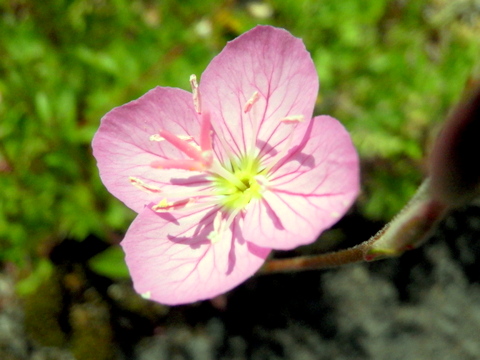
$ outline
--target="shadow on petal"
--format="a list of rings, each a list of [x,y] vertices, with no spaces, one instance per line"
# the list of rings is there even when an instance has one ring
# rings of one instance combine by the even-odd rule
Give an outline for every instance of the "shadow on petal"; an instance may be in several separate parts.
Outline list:
[[[189,177],[187,178],[172,178],[169,182],[173,185],[186,186],[190,185],[193,186],[199,186],[199,184],[201,184],[205,183],[205,185],[209,185],[211,182],[210,180],[206,179],[206,174],[202,173],[201,174],[197,174]]]
[[[256,146],[260,149],[260,153],[264,156],[268,154],[268,155],[272,157],[277,155],[278,154],[278,150],[277,149],[266,142],[258,139],[256,142]]]
[[[155,203],[151,203],[146,206],[155,214],[155,215],[164,220],[174,224],[176,225],[180,225],[177,219],[171,214],[167,212],[157,212],[152,209],[152,205],[153,206],[157,205]]]
[[[254,255],[260,258],[266,258],[272,249],[261,247],[251,242],[248,242],[247,245],[249,252]]]
[[[280,219],[267,201],[263,200],[262,201],[263,205],[265,206],[266,212],[268,216],[272,221],[272,222],[276,229],[283,230],[285,229]]]
[[[315,168],[315,158],[310,154],[305,154],[301,152],[289,158],[286,162],[286,163],[294,161],[296,161],[301,165],[303,165],[311,169]]]
[[[230,275],[233,271],[235,267],[236,261],[235,247],[236,243],[235,236],[232,236],[230,250],[228,256],[228,266],[227,270],[226,275]],[[234,229],[232,227],[232,233],[234,233]]]
[[[190,236],[182,236],[168,235],[167,238],[171,241],[178,244],[188,245],[193,249],[197,249],[201,246],[207,244],[211,244],[211,242],[208,238],[208,236],[213,230],[213,220],[218,210],[214,209],[205,214],[198,223],[192,235]],[[170,213],[169,215],[173,217]]]
[[[240,217],[237,217],[232,225],[232,235],[239,243],[241,245],[245,244],[245,242],[248,241],[244,238],[243,233],[241,230],[242,229],[242,225],[240,223]],[[243,218],[242,221],[243,223]]]
[[[205,236],[205,239],[202,239],[185,236],[181,236],[167,235],[168,240],[169,240],[177,244],[187,245],[192,249],[198,249],[203,245],[210,244],[210,242]]]

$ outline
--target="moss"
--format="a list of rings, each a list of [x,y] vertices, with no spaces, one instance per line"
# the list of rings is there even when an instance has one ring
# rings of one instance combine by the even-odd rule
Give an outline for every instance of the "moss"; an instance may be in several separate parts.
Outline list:
[[[70,312],[70,324],[72,328],[72,335],[70,344],[72,352],[77,360],[108,360],[114,358],[113,333],[110,324],[110,320],[109,307],[98,298],[86,303],[73,305]],[[94,297],[99,296],[94,290],[90,289],[86,292],[94,293]]]
[[[53,272],[51,276],[45,279],[35,290],[24,297],[25,325],[26,331],[30,338],[42,345],[47,346],[63,346],[66,342],[66,336],[62,329],[59,321],[63,306],[63,299],[59,273]]]

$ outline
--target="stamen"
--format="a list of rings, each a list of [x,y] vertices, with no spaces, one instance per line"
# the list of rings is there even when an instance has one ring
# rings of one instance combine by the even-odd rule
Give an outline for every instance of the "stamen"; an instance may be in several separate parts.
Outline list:
[[[304,121],[304,116],[302,115],[293,115],[285,117],[279,120],[282,121],[280,122],[287,124],[296,124]]]
[[[180,160],[161,159],[163,160],[158,160],[151,162],[150,167],[157,169],[180,169],[192,171],[205,171],[206,169],[204,162],[199,161],[186,159]]]
[[[159,133],[161,137],[162,137],[169,142],[178,149],[184,153],[192,159],[201,162],[203,161],[202,152],[186,141],[175,135],[165,130],[161,130]]]
[[[167,141],[191,158],[189,159],[180,159],[178,160],[164,159],[153,161],[150,165],[151,167],[159,169],[181,169],[193,171],[203,171],[209,168],[213,160],[213,155],[211,137],[211,128],[210,117],[208,113],[202,115],[200,147],[193,141],[193,137],[188,135],[180,136],[175,135],[166,130],[162,130],[157,134],[150,136],[150,141]]]
[[[218,129],[221,128],[218,122],[214,123],[210,122],[210,126],[212,130],[212,132],[216,134],[216,139],[221,144],[220,148],[222,148],[226,158],[231,160],[229,161],[233,162],[237,157],[236,152],[232,146],[231,144],[227,143],[225,139],[222,135],[222,132]]]
[[[150,141],[154,141],[158,142],[165,141],[165,139],[158,134],[153,134],[155,135],[151,135],[149,138]]]
[[[143,191],[151,193],[160,193],[162,192],[160,188],[154,185],[147,184],[143,181],[137,178],[133,177],[129,177],[129,180],[132,185],[138,188]]]
[[[152,141],[161,142],[167,140],[159,135],[161,134],[154,134],[149,137],[149,140]],[[185,135],[175,135],[180,139],[191,143],[194,141],[193,136]],[[195,145],[194,142],[192,145],[196,146]]]
[[[204,202],[205,198],[200,198],[190,197],[185,199],[174,201],[170,201],[166,198],[163,199],[155,205],[150,208],[157,213],[167,213],[171,211],[179,211],[186,210],[191,211],[199,209],[200,210],[204,210],[213,207],[218,206],[219,202],[215,194],[212,194],[212,200],[205,201]]]
[[[250,157],[256,157],[256,139],[258,138],[259,128],[260,125],[257,118],[259,115],[258,111],[254,111],[254,113],[250,116],[252,128],[252,133],[250,137],[250,141],[249,148],[246,150]],[[255,91],[250,98],[245,104],[243,110],[245,114],[250,111],[255,103],[257,103],[260,98],[259,92]]]
[[[213,231],[206,237],[212,242],[210,243],[214,244],[220,241],[223,234],[222,225],[222,212],[218,211],[215,216],[213,223]]]
[[[244,113],[245,113],[249,112],[254,104],[258,101],[260,97],[258,91],[255,91],[248,101],[245,104],[243,108]]]
[[[156,205],[152,206],[152,210],[156,212],[168,212],[173,210],[177,210],[185,208],[190,202],[194,202],[195,200],[191,198],[184,199],[179,201],[169,202],[164,198]]]
[[[218,161],[213,161],[210,167],[211,172],[216,174],[222,177],[230,182],[236,186],[239,190],[243,191],[247,189],[247,186],[233,174],[224,168],[223,167]]]
[[[287,137],[285,146],[283,147],[281,151],[277,153],[274,157],[269,160],[269,165],[264,169],[263,173],[269,173],[273,168],[277,166],[278,162],[284,157],[290,148],[293,139],[294,131],[298,124],[304,120],[304,115],[290,115],[280,119],[281,123],[286,125],[292,127],[292,129]]]
[[[236,209],[229,214],[229,216],[226,221],[224,227],[224,229],[228,229],[233,222],[236,216],[240,213],[243,208],[238,208],[240,209]]]
[[[203,159],[202,163],[203,163],[205,168],[210,168],[213,161],[213,151],[203,151],[202,154],[202,159]]]
[[[193,73],[190,77],[190,85],[191,83],[193,97],[194,107],[197,113],[200,114],[201,112],[201,101],[200,94],[198,89],[198,85],[196,77]]]
[[[200,147],[202,151],[211,151],[212,149],[212,130],[210,118],[210,113],[206,110],[201,116],[201,124],[200,143]]]
[[[211,242],[213,244],[217,243],[222,239],[224,234],[227,229],[229,229],[235,218],[242,210],[242,207],[231,212],[225,220],[221,211],[219,210],[216,215],[213,224],[213,230],[207,237]]]

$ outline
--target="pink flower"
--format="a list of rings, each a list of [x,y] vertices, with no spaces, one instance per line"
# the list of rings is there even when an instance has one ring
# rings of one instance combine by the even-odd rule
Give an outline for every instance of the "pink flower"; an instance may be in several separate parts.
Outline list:
[[[200,85],[192,75],[193,94],[177,88],[157,87],[136,100],[114,109],[106,114],[93,141],[93,148],[102,180],[109,191],[139,214],[128,230],[122,244],[136,291],[148,298],[166,304],[181,304],[214,297],[235,287],[257,271],[272,249],[290,249],[315,241],[319,234],[337,221],[347,210],[357,195],[359,184],[358,158],[348,133],[337,120],[327,116],[312,117],[318,90],[318,80],[314,65],[302,42],[284,30],[267,26],[259,26],[228,43],[221,53],[214,58],[202,75]]]

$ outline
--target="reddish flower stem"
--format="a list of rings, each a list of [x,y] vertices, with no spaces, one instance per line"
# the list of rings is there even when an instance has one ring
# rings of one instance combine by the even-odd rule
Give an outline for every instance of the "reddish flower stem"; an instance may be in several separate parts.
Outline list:
[[[478,88],[471,99],[458,107],[448,121],[443,131],[437,140],[430,159],[431,180],[427,178],[412,199],[401,212],[371,239],[354,247],[336,252],[319,255],[280,260],[267,261],[259,273],[287,272],[314,269],[320,269],[363,261],[371,261],[390,256],[399,256],[405,251],[416,248],[426,240],[436,227],[440,221],[451,208],[468,203],[480,194],[480,174],[472,159],[473,154],[477,154],[479,148],[477,139],[480,128],[479,124],[480,106],[480,88]]]
[[[342,265],[364,261],[364,253],[367,247],[365,246],[366,242],[354,247],[331,253],[309,256],[305,256],[286,259],[273,260],[267,261],[258,274],[300,271],[318,269],[322,269],[334,267]]]
[[[424,242],[447,212],[449,207],[431,197],[429,178],[421,186],[411,200],[397,216],[367,241],[353,247],[335,252],[317,255],[267,261],[261,269],[260,273],[290,272],[308,270],[329,268],[364,261],[372,261],[387,257],[399,256],[405,251],[414,249]]]

